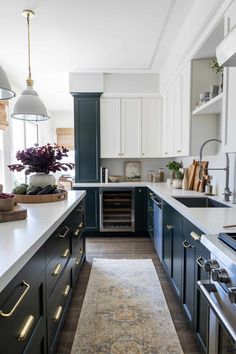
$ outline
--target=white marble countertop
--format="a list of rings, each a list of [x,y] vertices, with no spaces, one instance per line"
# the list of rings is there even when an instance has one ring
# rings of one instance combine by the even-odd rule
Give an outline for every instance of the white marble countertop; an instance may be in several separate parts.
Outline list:
[[[36,204],[20,204],[27,209],[27,219],[19,221],[0,223],[0,293],[8,283],[29,260],[45,242],[49,237],[69,214],[85,195],[85,191],[68,191],[68,199],[59,202]]]
[[[210,234],[216,234],[220,232],[225,232],[224,225],[231,225],[236,224],[236,205],[229,202],[224,202],[223,197],[208,197],[210,198],[230,206],[230,208],[189,208],[173,198],[178,196],[185,197],[198,197],[202,196],[205,197],[204,193],[196,192],[192,190],[188,190],[176,189],[169,185],[165,182],[161,183],[141,182],[123,182],[119,183],[74,183],[73,187],[85,188],[86,187],[148,187],[150,189],[178,211],[185,217],[199,228],[203,233]],[[227,231],[236,231],[236,227],[235,228],[227,229]]]

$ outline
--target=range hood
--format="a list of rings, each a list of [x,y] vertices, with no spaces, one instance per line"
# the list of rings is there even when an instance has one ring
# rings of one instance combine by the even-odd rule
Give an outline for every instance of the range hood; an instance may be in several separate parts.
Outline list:
[[[216,55],[218,63],[220,66],[231,67],[235,67],[236,65],[236,25],[231,31],[222,41],[217,47],[216,50]]]

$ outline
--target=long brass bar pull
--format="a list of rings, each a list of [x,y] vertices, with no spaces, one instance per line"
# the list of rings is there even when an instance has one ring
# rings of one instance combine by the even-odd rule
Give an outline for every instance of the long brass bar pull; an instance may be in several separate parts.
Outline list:
[[[66,286],[62,294],[64,297],[68,296],[70,289],[70,285],[66,285]]]
[[[63,258],[67,258],[69,254],[70,249],[69,251],[68,247],[61,256]]]
[[[58,264],[55,268],[53,272],[52,271],[52,276],[57,276],[60,272],[62,265],[60,264]]]
[[[196,241],[200,241],[201,240],[201,236],[196,233],[195,233],[193,230],[190,234],[192,238]]]
[[[4,313],[4,312],[0,310],[0,316],[5,317],[11,317],[26,295],[30,288],[30,285],[28,284],[24,281],[22,281],[21,285],[26,287],[25,291],[23,293],[17,301],[13,307],[10,312],[6,313]]]
[[[56,322],[58,322],[61,316],[62,311],[63,307],[62,306],[58,306],[58,308],[57,308],[55,313],[53,317],[53,320]]]
[[[57,233],[59,234],[57,235],[61,238],[65,238],[65,237],[69,231],[69,228],[66,226],[64,226],[65,230],[64,234]]]
[[[33,315],[29,315],[29,316],[26,321],[22,329],[21,330],[17,339],[17,341],[21,342],[21,341],[25,340],[32,326],[34,321],[34,317]]]

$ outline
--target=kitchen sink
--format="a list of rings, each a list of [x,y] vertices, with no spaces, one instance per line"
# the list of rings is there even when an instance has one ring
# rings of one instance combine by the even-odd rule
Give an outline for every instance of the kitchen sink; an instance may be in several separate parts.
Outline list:
[[[220,202],[214,200],[207,197],[174,197],[174,199],[175,199],[186,206],[192,208],[228,208],[231,207]]]

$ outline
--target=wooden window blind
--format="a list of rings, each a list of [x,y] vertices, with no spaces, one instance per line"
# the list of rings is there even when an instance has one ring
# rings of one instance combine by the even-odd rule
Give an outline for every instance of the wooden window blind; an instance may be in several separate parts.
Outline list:
[[[8,101],[1,100],[0,103],[0,129],[4,130],[5,129],[8,127],[8,118],[7,120],[8,112]]]
[[[60,146],[62,146],[70,150],[74,150],[74,129],[72,128],[58,128],[56,129],[57,139],[57,144]]]

